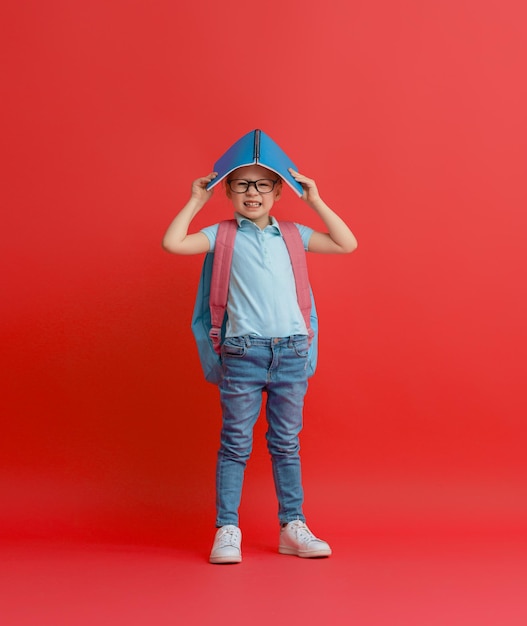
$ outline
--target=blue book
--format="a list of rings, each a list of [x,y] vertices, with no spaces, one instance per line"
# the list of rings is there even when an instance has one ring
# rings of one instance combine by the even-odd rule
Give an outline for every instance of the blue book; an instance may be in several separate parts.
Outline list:
[[[214,165],[214,171],[218,173],[217,177],[207,185],[207,189],[211,189],[227,176],[234,170],[240,167],[258,164],[278,174],[293,190],[300,197],[303,193],[303,188],[291,175],[288,168],[298,171],[297,167],[276,142],[259,129],[255,129],[242,137],[226,151]]]

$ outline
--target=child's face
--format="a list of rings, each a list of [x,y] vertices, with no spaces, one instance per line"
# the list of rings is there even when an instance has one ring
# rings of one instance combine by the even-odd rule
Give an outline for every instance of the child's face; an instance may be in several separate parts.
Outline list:
[[[269,213],[274,203],[280,199],[282,188],[281,180],[279,176],[273,172],[259,165],[252,165],[239,168],[233,172],[228,177],[228,181],[238,180],[252,182],[268,180],[273,181],[278,181],[270,192],[266,193],[257,190],[254,184],[248,186],[247,190],[242,193],[237,193],[233,192],[227,183],[226,187],[227,196],[231,199],[235,210],[245,217],[256,223],[261,229],[269,224]]]

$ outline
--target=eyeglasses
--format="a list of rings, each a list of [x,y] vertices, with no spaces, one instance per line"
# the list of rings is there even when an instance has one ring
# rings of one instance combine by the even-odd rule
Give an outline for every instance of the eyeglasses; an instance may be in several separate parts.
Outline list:
[[[246,193],[251,185],[253,185],[258,193],[263,194],[270,193],[274,188],[278,180],[265,179],[261,179],[254,181],[249,181],[241,179],[232,179],[227,181],[227,183],[232,192],[239,194]]]

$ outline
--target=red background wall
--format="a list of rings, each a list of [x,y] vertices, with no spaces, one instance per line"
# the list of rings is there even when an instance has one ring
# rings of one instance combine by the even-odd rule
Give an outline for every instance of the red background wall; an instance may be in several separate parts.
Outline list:
[[[526,255],[525,9],[521,1],[482,0],[332,2],[196,3],[96,0],[89,2],[5,2],[2,9],[2,280],[1,508],[3,536],[119,537],[155,541],[173,536],[174,528],[192,519],[196,528],[213,526],[214,468],[220,423],[216,389],[202,380],[189,322],[202,259],[171,257],[161,250],[160,241],[169,222],[188,197],[191,180],[210,171],[216,158],[242,134],[258,126],[277,140],[305,172],[316,179],[325,199],[347,220],[359,239],[359,251],[345,258],[310,256],[309,263],[321,320],[320,365],[307,399],[303,452],[308,518],[329,530],[384,527],[524,527],[527,520],[525,435]],[[248,472],[242,513],[244,524],[274,524],[276,507],[261,423],[257,428],[257,444]],[[314,215],[289,191],[276,208],[276,215],[318,225]],[[197,228],[231,215],[219,191],[196,220]]]

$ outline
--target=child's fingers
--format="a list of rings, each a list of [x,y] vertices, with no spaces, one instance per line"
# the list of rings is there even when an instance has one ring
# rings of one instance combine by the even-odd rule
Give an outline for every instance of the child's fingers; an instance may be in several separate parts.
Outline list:
[[[304,183],[309,186],[309,185],[314,184],[314,181],[306,176],[300,173],[295,171],[293,168],[289,168],[289,171],[294,178],[300,183]]]
[[[195,182],[198,186],[203,187],[210,183],[213,179],[217,177],[217,174],[218,173],[214,172],[206,176],[198,178]]]
[[[292,168],[289,168],[289,171],[291,174],[295,179],[299,177],[299,178],[303,178],[303,175],[296,171]]]

